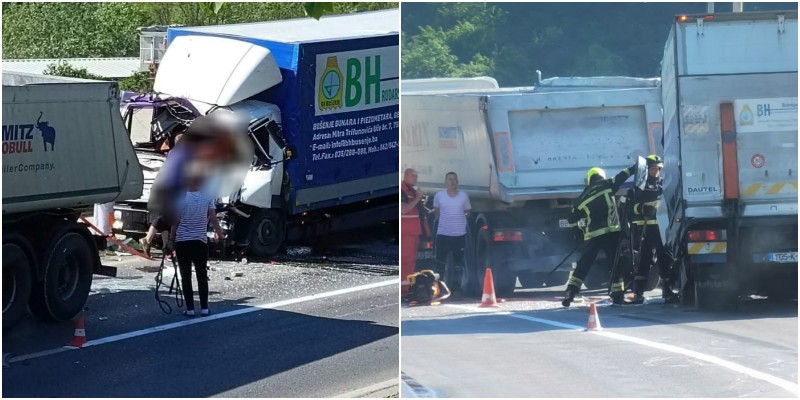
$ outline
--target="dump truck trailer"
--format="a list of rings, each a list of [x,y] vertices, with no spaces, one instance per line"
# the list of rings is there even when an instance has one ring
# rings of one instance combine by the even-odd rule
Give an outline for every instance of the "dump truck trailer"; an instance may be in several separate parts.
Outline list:
[[[3,177],[2,190],[3,234],[3,328],[7,329],[24,317],[28,308],[36,315],[45,319],[60,321],[70,319],[80,312],[87,300],[94,273],[108,272],[101,266],[97,241],[84,224],[77,223],[82,212],[91,212],[94,204],[139,198],[142,192],[143,177],[138,161],[119,112],[119,91],[116,83],[3,72],[2,150]]]
[[[460,189],[468,193],[472,206],[469,221],[465,265],[452,265],[448,261],[446,279],[467,294],[480,295],[485,268],[492,268],[496,290],[502,295],[513,292],[518,278],[522,287],[541,287],[545,285],[563,285],[578,256],[574,251],[579,242],[574,228],[569,228],[566,219],[572,207],[572,201],[583,191],[585,173],[592,167],[603,167],[610,176],[636,163],[637,157],[660,152],[661,122],[661,97],[659,80],[616,77],[574,79],[562,78],[544,81],[532,88],[509,88],[403,92],[402,127],[403,168],[412,167],[419,172],[419,186],[428,193],[443,190],[445,174],[450,171],[458,172]],[[602,287],[607,278],[598,273],[586,278],[587,286]],[[551,273],[561,260],[565,260],[555,272]],[[423,85],[408,85],[423,89]],[[624,193],[630,183],[618,193]]]

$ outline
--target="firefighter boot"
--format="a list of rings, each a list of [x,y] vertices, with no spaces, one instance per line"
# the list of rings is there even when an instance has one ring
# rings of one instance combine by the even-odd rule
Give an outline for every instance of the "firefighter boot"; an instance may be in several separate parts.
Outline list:
[[[569,285],[571,286],[568,286],[565,294],[565,298],[562,302],[562,306],[567,307],[569,307],[571,303],[574,299],[579,289],[574,286]]]
[[[643,294],[646,288],[647,281],[647,277],[636,276],[634,282],[634,297],[629,302],[629,304],[644,304],[644,298]]]
[[[662,298],[664,298],[664,304],[678,304],[680,300],[679,294],[672,291],[670,287],[670,282],[666,280],[662,280]]]
[[[622,292],[612,292],[610,296],[612,301],[612,305],[619,306],[624,304],[624,293]]]

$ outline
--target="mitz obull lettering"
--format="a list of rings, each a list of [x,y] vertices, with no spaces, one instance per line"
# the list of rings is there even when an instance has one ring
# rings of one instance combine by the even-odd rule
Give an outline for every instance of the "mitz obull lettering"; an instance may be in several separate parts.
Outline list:
[[[42,121],[43,112],[40,112],[39,116],[35,124],[24,124],[2,125],[2,154],[8,154],[31,153],[34,151],[34,128],[38,130],[41,135],[43,147],[45,152],[54,150],[56,135],[56,131],[53,126],[49,126],[49,121]]]

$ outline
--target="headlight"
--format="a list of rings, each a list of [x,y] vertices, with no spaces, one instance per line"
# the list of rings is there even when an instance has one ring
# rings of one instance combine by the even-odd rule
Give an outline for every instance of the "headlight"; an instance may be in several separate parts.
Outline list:
[[[119,220],[122,219],[122,212],[118,210],[116,211],[114,211],[114,218],[115,220]]]
[[[122,230],[123,228],[123,222],[119,220],[115,221],[114,221],[112,225],[112,228],[118,230]]]

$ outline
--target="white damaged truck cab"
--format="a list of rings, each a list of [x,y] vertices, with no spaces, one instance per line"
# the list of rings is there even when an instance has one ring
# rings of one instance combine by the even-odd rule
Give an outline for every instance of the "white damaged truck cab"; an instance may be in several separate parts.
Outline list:
[[[158,70],[154,87],[157,97],[150,99],[153,111],[149,142],[137,146],[143,163],[153,164],[153,171],[146,171],[146,186],[151,183],[164,156],[160,146],[155,146],[185,129],[199,116],[225,117],[242,128],[241,150],[249,161],[243,174],[221,180],[226,186],[218,200],[218,212],[229,239],[224,243],[261,257],[274,255],[289,240],[377,224],[397,219],[397,180],[399,121],[399,87],[397,10],[321,18],[221,26],[172,28],[168,31],[169,47]],[[116,230],[129,236],[144,236],[150,222],[146,209],[147,193],[140,200],[115,205]]]

